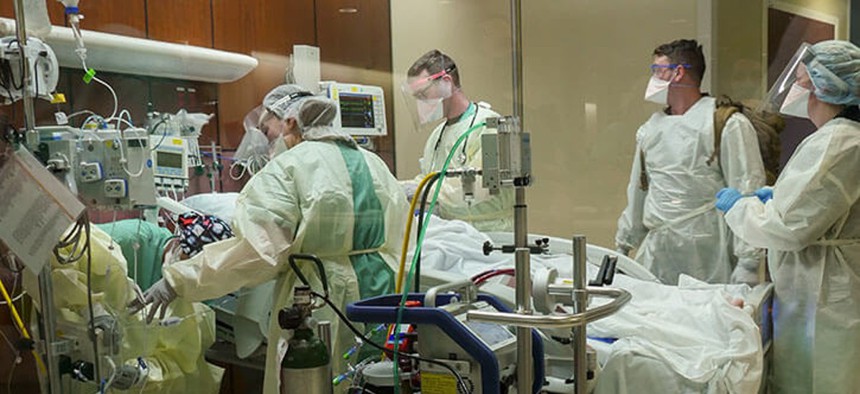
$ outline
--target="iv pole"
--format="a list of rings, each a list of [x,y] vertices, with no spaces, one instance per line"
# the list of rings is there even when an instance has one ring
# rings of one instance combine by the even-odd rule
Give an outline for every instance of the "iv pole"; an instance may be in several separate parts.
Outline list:
[[[516,312],[520,314],[529,315],[533,313],[531,309],[531,293],[530,252],[527,237],[527,207],[525,195],[525,187],[518,185],[515,189],[514,222],[515,226],[514,232],[516,286]],[[519,119],[521,130],[525,130],[523,122],[522,48],[522,0],[510,0],[511,14],[513,107],[513,116]],[[518,326],[516,330],[517,336],[517,393],[531,393],[534,377],[534,362],[532,354],[533,346],[530,327]]]
[[[59,358],[54,347],[56,331],[53,304],[53,290],[51,276],[51,265],[47,264],[38,276],[41,310],[44,331],[43,340],[47,373],[48,393],[61,393],[59,370]],[[39,144],[39,136],[35,128],[35,116],[33,99],[28,88],[33,77],[28,63],[26,50],[28,39],[26,31],[23,0],[14,0],[14,7],[17,38],[22,64],[24,64],[22,77],[23,83],[22,95],[27,146],[34,147]]]
[[[573,236],[573,262],[574,284],[570,288],[554,289],[551,293],[568,297],[574,302],[574,314],[538,316],[533,313],[531,296],[532,286],[530,267],[530,246],[527,239],[527,208],[525,198],[525,187],[529,185],[530,153],[525,157],[518,157],[528,165],[527,173],[517,172],[511,174],[510,161],[506,161],[504,171],[492,168],[493,178],[503,171],[506,175],[521,176],[525,175],[524,179],[513,181],[515,188],[514,223],[514,242],[516,285],[516,313],[473,311],[467,312],[467,319],[516,326],[517,338],[517,393],[532,393],[534,381],[531,328],[572,328],[575,371],[574,392],[580,394],[586,393],[587,368],[586,361],[586,324],[614,313],[632,298],[625,290],[610,288],[590,288],[586,286],[586,237],[579,235]],[[524,133],[523,114],[521,0],[511,0],[512,67],[513,101],[514,119],[507,128],[495,121],[501,137],[503,128]],[[612,302],[591,309],[587,308],[588,295],[613,298]],[[497,152],[502,157],[515,153],[497,146]],[[485,244],[485,253],[498,248]],[[488,169],[486,160],[482,172],[486,178]],[[528,150],[528,142],[518,141]],[[485,135],[486,140],[493,140],[492,135]]]

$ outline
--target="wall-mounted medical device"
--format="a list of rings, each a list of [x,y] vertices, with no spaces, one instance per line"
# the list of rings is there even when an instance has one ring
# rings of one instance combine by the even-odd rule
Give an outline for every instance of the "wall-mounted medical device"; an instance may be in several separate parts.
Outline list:
[[[387,136],[387,128],[385,110],[384,94],[381,87],[325,81],[320,83],[320,91],[336,102],[338,107],[338,115],[334,121],[334,125],[341,128],[349,134],[357,136]]]
[[[152,157],[154,180],[155,187],[157,191],[186,191],[189,185],[188,158],[186,139],[175,137],[159,135],[150,135],[150,144],[152,147]]]
[[[39,143],[33,150],[34,154],[72,190],[77,193],[83,202],[89,207],[99,209],[133,209],[156,206],[156,200],[149,135],[145,129],[131,128],[121,131],[113,129],[85,130],[64,126],[44,126],[35,128],[39,134]]]
[[[32,77],[29,84],[25,87],[21,52],[16,35],[0,38],[0,78],[0,104],[9,104],[23,98],[23,89],[27,89],[30,96],[51,100],[51,93],[55,90],[59,76],[59,68],[56,57],[52,49],[40,40],[32,37],[27,40],[26,51],[27,66]]]

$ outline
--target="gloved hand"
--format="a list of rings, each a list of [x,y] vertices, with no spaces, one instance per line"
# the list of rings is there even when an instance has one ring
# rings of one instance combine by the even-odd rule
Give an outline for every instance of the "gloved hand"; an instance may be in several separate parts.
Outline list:
[[[177,294],[166,280],[162,278],[148,289],[143,295],[143,302],[138,298],[129,303],[128,307],[132,314],[136,313],[146,306],[151,304],[150,309],[146,317],[146,322],[150,324],[156,312],[160,309],[159,319],[163,319],[168,305],[177,298]]]
[[[717,209],[725,213],[743,196],[737,189],[733,188],[722,188],[716,195],[717,200],[715,205]]]
[[[418,185],[419,184],[411,180],[407,181],[402,181],[400,182],[406,195],[407,201],[411,202],[417,190]]]
[[[771,187],[765,186],[755,191],[754,194],[760,199],[762,203],[765,203],[773,197],[773,190]]]
[[[631,249],[625,246],[622,246],[620,245],[616,247],[616,252],[625,256],[629,257],[629,253]]]
[[[730,282],[733,284],[746,284],[752,287],[760,283],[759,272],[759,260],[746,261],[741,259],[736,266],[731,275]]]

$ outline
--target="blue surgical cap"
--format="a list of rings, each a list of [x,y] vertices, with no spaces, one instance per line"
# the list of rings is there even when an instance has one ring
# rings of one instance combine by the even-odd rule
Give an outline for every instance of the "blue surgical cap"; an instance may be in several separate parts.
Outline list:
[[[807,70],[815,89],[815,95],[821,100],[828,103],[839,105],[860,105],[860,48],[847,41],[831,40],[817,43],[810,48],[814,56],[806,64]]]

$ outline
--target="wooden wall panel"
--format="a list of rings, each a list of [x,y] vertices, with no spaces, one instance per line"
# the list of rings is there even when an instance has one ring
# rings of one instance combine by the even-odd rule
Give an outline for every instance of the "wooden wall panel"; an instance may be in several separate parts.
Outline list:
[[[150,39],[172,42],[205,47],[212,47],[213,43],[210,0],[185,0],[181,1],[169,0],[146,0],[146,8],[148,19],[148,33]]]
[[[387,71],[391,71],[389,6],[387,1],[379,0],[316,0],[317,31],[319,46],[324,49],[321,53],[321,58],[326,62],[349,65],[366,69]]]
[[[87,110],[108,118],[113,110],[114,100],[109,90],[96,82],[85,84],[82,80],[83,72],[79,69],[61,68],[56,91],[65,95],[67,102],[62,104],[54,104],[42,99],[34,100],[36,126],[51,125],[56,125],[54,113],[61,111],[70,116],[77,111]],[[146,114],[149,88],[149,83],[145,78],[118,74],[97,73],[99,78],[110,84],[117,96],[118,104],[117,114],[123,109],[128,109],[136,125],[141,126]],[[24,128],[23,105],[20,100],[9,106],[0,106],[0,113],[8,115],[14,126],[20,128]],[[89,115],[82,114],[69,119],[70,125],[79,127]]]
[[[70,111],[88,110],[93,111],[105,117],[110,116],[113,110],[114,101],[110,91],[104,86],[95,82],[86,85],[82,79],[83,71],[78,69],[64,69],[63,71],[68,79],[69,93],[66,93],[70,106]],[[96,76],[111,85],[117,97],[118,102],[117,117],[122,109],[128,110],[135,124],[142,125],[147,109],[149,87],[146,79],[142,77],[115,74],[100,73]],[[85,119],[77,119],[73,124],[78,125]]]
[[[64,15],[64,8],[60,3],[53,1],[49,1],[46,3],[49,17],[53,25],[64,25],[65,18]],[[14,6],[13,1],[2,1],[0,4],[0,17],[13,18],[14,20]]]
[[[321,72],[323,80],[333,80],[344,82],[381,86],[385,94],[386,116],[390,133],[387,137],[375,138],[376,150],[393,171],[395,158],[393,127],[393,106],[394,94],[399,94],[393,89],[390,26],[390,8],[388,0],[316,0],[316,28],[321,60]]]
[[[147,34],[146,25],[145,0],[86,0],[80,3],[80,13],[85,16],[81,23],[82,29],[119,34],[136,37],[146,38]],[[54,0],[46,0],[46,4],[52,25],[66,26],[64,8],[61,4]],[[14,18],[14,6],[12,0],[0,1],[0,16]]]
[[[268,91],[285,80],[285,72],[293,45],[298,44],[316,45],[314,23],[314,0],[260,0],[256,1],[212,0],[214,48],[251,55],[258,59],[259,65],[253,72],[236,82],[219,85],[219,131],[221,135],[221,144],[226,148],[237,148],[243,134],[242,121],[246,113],[261,103],[262,99]]]
[[[120,34],[136,37],[146,38],[146,25],[145,0],[85,0],[80,3],[80,13],[85,16],[81,23],[81,29]],[[65,26],[64,7],[55,0],[46,0],[50,21],[55,25]],[[0,16],[14,18],[14,6],[11,0],[0,1]]]
[[[200,146],[208,145],[213,142],[218,143],[217,134],[217,85],[208,83],[170,80],[166,79],[151,80],[151,101],[154,111],[174,114],[182,108],[191,113],[205,113],[214,115],[203,129],[199,142]]]
[[[314,0],[293,0],[289,1],[275,0],[237,1],[233,0],[212,0],[214,27],[215,48],[249,54],[253,51],[283,54],[285,50],[290,50],[294,43],[314,44]]]
[[[47,5],[49,17],[53,25],[62,26],[66,26],[66,18],[65,14],[64,7],[61,3],[48,0]]]
[[[86,0],[79,3],[80,13],[85,16],[81,23],[82,29],[142,38],[147,38],[145,0]],[[56,3],[49,0],[49,3]]]

